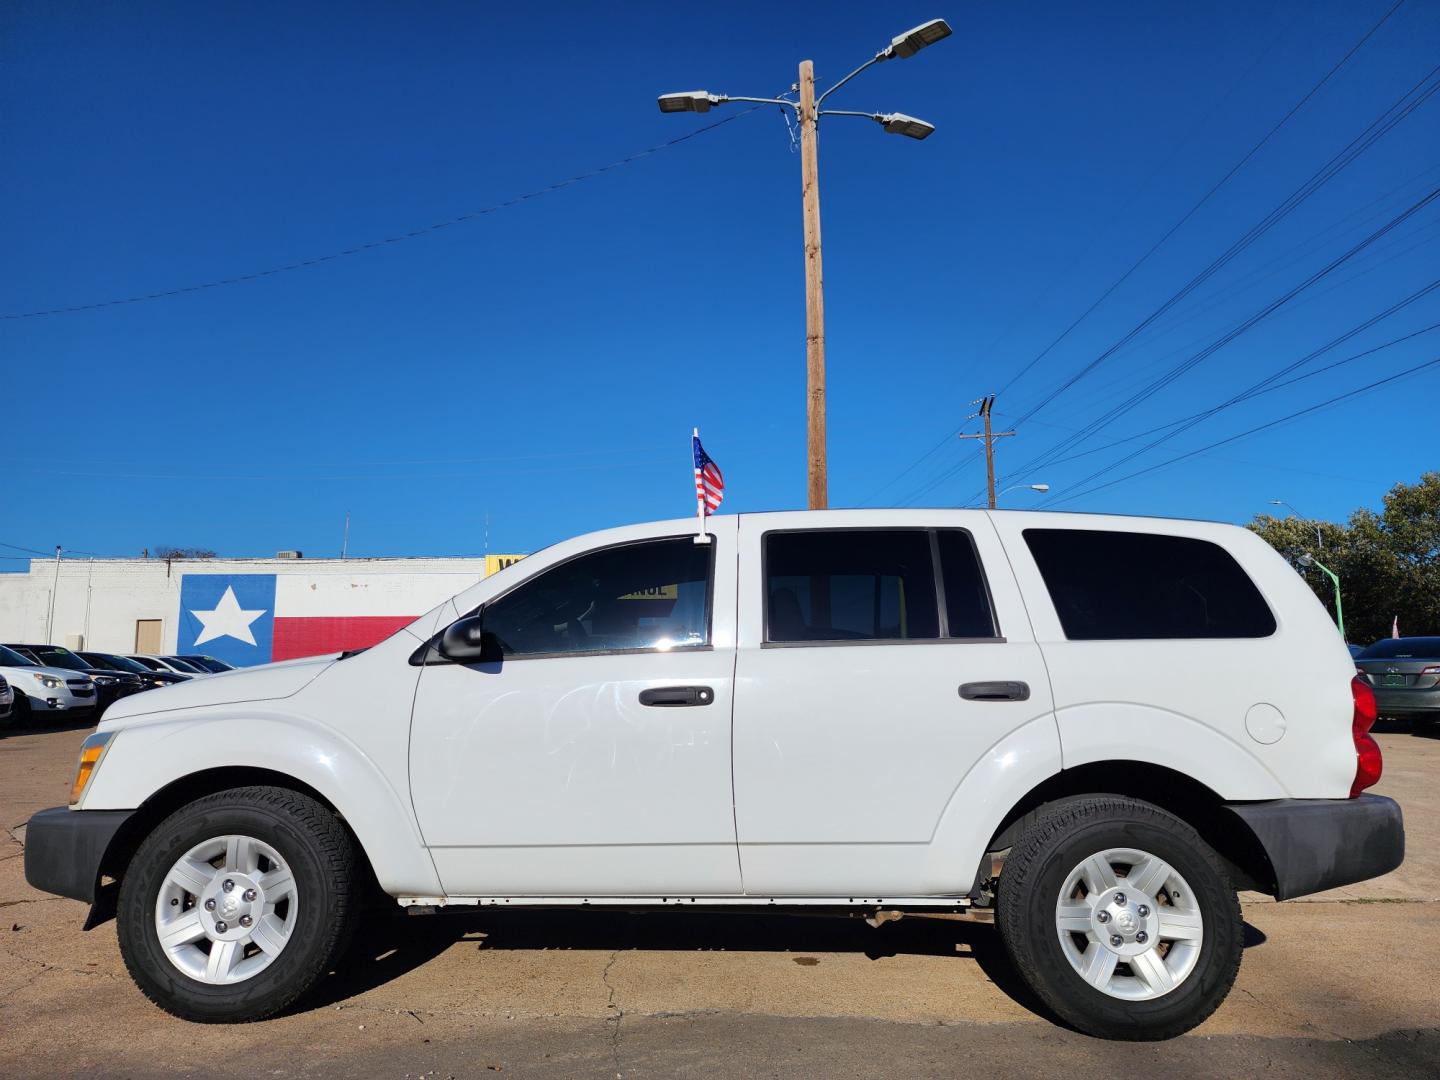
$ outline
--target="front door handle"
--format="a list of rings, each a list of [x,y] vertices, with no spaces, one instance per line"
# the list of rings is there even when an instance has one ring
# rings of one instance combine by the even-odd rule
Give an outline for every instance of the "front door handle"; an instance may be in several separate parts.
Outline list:
[[[639,702],[644,706],[663,707],[706,706],[714,701],[713,688],[706,686],[675,686],[646,689],[639,694]]]
[[[961,699],[977,701],[1026,701],[1030,695],[1030,689],[1027,683],[1020,681],[982,681],[962,684],[959,688]]]

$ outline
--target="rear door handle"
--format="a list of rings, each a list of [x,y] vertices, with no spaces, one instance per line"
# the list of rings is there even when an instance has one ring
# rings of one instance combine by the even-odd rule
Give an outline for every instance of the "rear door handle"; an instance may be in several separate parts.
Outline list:
[[[961,699],[977,701],[1026,701],[1030,695],[1030,689],[1027,683],[1020,681],[982,681],[962,684],[959,688]]]
[[[639,702],[644,706],[663,707],[706,706],[714,701],[713,688],[706,686],[675,686],[646,689],[639,694]]]

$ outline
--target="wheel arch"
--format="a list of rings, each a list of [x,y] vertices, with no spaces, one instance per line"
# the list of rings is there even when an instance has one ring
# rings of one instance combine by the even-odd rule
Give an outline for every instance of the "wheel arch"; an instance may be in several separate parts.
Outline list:
[[[1029,824],[1056,805],[1073,799],[1105,794],[1126,796],[1156,805],[1191,825],[1222,859],[1237,888],[1275,894],[1275,871],[1264,847],[1244,819],[1232,812],[1218,793],[1192,776],[1153,762],[1113,759],[1083,764],[1057,772],[1031,789],[1010,808],[994,831],[982,859],[978,880],[993,876],[986,869],[999,854],[1007,850]]]

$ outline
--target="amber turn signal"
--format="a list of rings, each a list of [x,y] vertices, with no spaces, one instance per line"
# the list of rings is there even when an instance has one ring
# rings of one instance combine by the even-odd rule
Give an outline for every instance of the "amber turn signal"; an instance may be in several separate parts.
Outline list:
[[[69,804],[72,808],[79,803],[108,745],[113,733],[94,733],[86,739],[82,746],[76,775],[69,798]]]

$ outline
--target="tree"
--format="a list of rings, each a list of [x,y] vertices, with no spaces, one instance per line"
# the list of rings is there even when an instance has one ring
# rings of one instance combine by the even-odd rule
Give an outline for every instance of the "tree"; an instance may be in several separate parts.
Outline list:
[[[1385,495],[1380,513],[1364,507],[1353,512],[1347,525],[1259,514],[1248,526],[1293,564],[1307,551],[1340,575],[1347,637],[1353,642],[1364,645],[1391,633],[1392,620],[1398,618],[1402,635],[1440,634],[1440,472],[1424,473],[1416,485],[1398,484]],[[1333,583],[1319,569],[1296,567],[1333,615],[1334,607]],[[1324,545],[1316,545],[1317,524]]]

